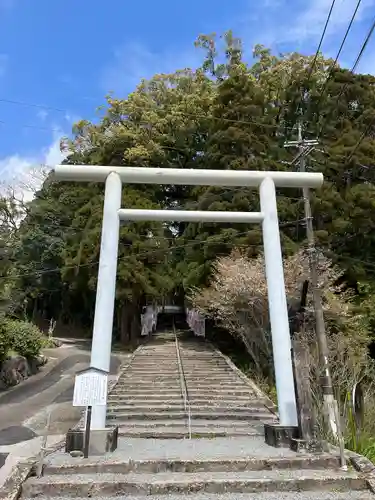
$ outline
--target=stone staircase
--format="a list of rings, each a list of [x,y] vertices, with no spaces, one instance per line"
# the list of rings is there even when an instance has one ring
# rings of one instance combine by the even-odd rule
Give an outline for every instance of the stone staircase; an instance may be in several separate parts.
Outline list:
[[[130,364],[124,371],[109,398],[108,424],[121,426],[118,449],[104,457],[73,458],[61,451],[48,455],[42,478],[31,477],[22,485],[22,499],[41,498],[59,499],[68,498],[120,499],[137,500],[148,496],[153,500],[179,500],[183,498],[200,500],[375,500],[375,495],[369,490],[366,477],[351,469],[345,471],[341,470],[339,457],[333,454],[305,455],[286,449],[268,447],[264,442],[263,422],[274,421],[275,415],[268,401],[251,382],[246,380],[226,359],[205,342],[180,340],[180,364],[173,333],[157,337],[137,351]],[[190,405],[192,439],[188,439],[189,411],[185,408],[182,385],[184,380],[186,384]],[[181,364],[185,373],[181,378]]]
[[[267,401],[255,393],[254,389],[239,376],[221,355],[216,352],[207,343],[179,341],[183,375],[180,371],[176,349],[175,335],[164,336],[157,336],[153,343],[148,344],[137,353],[127,370],[123,374],[109,397],[108,425],[119,425],[121,436],[164,438],[180,438],[189,437],[189,417],[190,417],[192,437],[206,437],[259,435],[263,434],[263,423],[276,421],[276,415],[266,405]],[[185,378],[190,408],[185,409],[181,376]]]

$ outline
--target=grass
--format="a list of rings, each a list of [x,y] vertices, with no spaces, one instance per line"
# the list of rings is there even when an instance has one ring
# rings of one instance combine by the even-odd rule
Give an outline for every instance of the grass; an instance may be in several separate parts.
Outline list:
[[[347,417],[347,428],[345,444],[346,448],[367,458],[375,464],[375,438],[369,429],[360,429],[358,427],[350,403],[352,394],[348,393],[347,397],[349,404],[349,409]],[[372,421],[374,420],[373,415],[367,415]]]

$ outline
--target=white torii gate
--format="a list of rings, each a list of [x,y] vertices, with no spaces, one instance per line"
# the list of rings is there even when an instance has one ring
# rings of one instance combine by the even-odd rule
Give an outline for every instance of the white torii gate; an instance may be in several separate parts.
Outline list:
[[[262,223],[265,265],[267,283],[270,320],[279,415],[281,426],[297,426],[297,412],[291,353],[291,344],[280,240],[275,187],[298,188],[306,187],[313,188],[321,187],[323,180],[323,175],[319,173],[312,173],[187,169],[77,165],[58,165],[53,169],[54,179],[66,181],[95,182],[105,182],[105,193],[99,266],[91,356],[91,366],[109,372],[110,364],[116,281],[120,220],[135,221],[151,220],[156,221],[189,221],[204,222]],[[122,182],[142,184],[200,185],[219,186],[238,186],[259,188],[261,212],[237,212],[121,209]],[[106,429],[106,406],[93,407],[92,420],[92,429]]]

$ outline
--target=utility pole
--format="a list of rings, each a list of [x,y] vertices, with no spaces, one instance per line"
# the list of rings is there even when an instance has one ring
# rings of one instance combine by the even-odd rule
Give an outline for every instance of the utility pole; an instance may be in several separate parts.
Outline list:
[[[326,422],[336,438],[339,434],[339,423],[337,411],[329,365],[328,353],[329,353],[323,312],[321,291],[319,287],[317,266],[318,262],[313,229],[311,208],[310,201],[310,189],[304,186],[303,191],[304,207],[308,248],[310,275],[312,289],[314,309],[317,341],[319,357],[319,368],[321,372],[320,382],[323,394],[324,411]],[[314,148],[318,144],[318,140],[305,140],[302,136],[302,127],[301,120],[298,121],[298,140],[285,142],[284,147],[298,147],[298,156],[290,163],[295,164],[298,160],[301,173],[306,171],[306,157]]]

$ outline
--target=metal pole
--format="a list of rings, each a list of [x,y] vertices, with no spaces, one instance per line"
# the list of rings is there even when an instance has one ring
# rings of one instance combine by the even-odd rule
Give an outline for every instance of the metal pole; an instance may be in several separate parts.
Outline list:
[[[318,349],[321,374],[321,385],[323,393],[323,399],[325,410],[326,420],[328,419],[329,424],[332,431],[336,436],[338,431],[335,413],[333,388],[330,371],[328,355],[329,353],[327,341],[321,295],[318,281],[317,260],[317,254],[315,246],[310,199],[310,191],[308,187],[303,187],[304,208],[306,224],[306,229],[311,280],[314,308]],[[299,163],[301,173],[306,171],[304,150],[305,149],[302,137],[302,131],[301,122],[298,123],[298,135],[299,151],[301,154]]]
[[[89,452],[90,431],[91,430],[92,410],[92,406],[88,406],[87,411],[86,426],[85,431],[84,452],[84,458],[88,458]]]
[[[120,177],[117,173],[111,172],[106,179],[100,254],[95,310],[91,357],[90,366],[109,372],[112,342],[112,331],[114,310],[119,234],[119,222],[118,211],[121,205],[122,183]],[[106,406],[94,406],[92,412],[92,429],[104,429],[106,424]]]
[[[263,223],[263,237],[265,264],[268,293],[269,311],[271,327],[272,341],[277,393],[280,422],[282,426],[298,426],[294,379],[291,355],[291,345],[285,288],[282,256],[278,220],[275,185],[272,178],[265,178],[260,187],[260,198],[261,210],[264,216]]]

